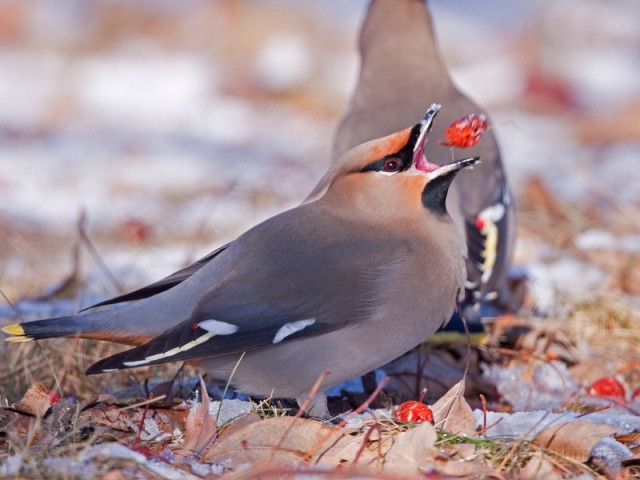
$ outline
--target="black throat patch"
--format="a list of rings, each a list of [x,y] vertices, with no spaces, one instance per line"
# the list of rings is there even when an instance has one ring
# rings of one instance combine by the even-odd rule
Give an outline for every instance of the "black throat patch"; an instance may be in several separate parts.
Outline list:
[[[447,194],[450,186],[458,171],[456,170],[436,178],[427,183],[422,193],[422,202],[424,206],[436,215],[444,217],[444,216],[448,216],[446,205]]]

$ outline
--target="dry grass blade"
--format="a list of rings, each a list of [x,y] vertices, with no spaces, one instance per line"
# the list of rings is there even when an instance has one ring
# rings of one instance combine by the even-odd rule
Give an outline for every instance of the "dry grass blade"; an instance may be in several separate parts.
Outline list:
[[[86,231],[86,225],[87,221],[86,212],[83,210],[80,215],[77,222],[77,229],[81,244],[83,244],[90,254],[98,266],[104,274],[113,285],[115,287],[116,291],[120,293],[124,291],[120,283],[116,277],[111,271],[89,237]]]
[[[148,405],[165,399],[167,395],[162,395],[155,397],[130,405],[124,406],[114,411],[118,412],[136,408],[144,406],[148,406]]]

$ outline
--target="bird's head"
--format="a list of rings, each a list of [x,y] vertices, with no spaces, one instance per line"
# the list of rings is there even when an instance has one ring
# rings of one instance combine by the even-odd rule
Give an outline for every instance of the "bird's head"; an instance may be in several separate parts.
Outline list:
[[[480,161],[477,157],[465,159],[441,166],[429,162],[424,154],[425,144],[440,105],[434,104],[428,110],[421,122],[412,127],[358,146],[347,152],[325,176],[306,201],[310,201],[323,197],[329,203],[338,205],[347,202],[358,202],[360,208],[365,208],[377,215],[388,215],[395,216],[414,213],[416,209],[427,209],[433,214],[443,216],[447,214],[445,203],[450,184],[461,169],[473,166]]]

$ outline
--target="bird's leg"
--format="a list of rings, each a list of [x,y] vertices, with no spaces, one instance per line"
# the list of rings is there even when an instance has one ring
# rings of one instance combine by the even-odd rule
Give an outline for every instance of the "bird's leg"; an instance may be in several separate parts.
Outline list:
[[[368,395],[375,391],[377,387],[376,372],[372,370],[361,377],[363,388],[364,393]]]
[[[305,396],[296,398],[298,405],[302,408],[305,403],[306,405],[304,412],[309,417],[322,419],[325,420],[331,417],[330,416],[327,404],[327,398],[325,394],[319,392],[311,397]]]

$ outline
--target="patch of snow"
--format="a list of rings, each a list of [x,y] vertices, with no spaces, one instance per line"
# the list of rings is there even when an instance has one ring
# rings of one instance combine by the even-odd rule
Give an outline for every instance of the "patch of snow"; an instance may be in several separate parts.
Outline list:
[[[77,458],[81,461],[97,459],[120,458],[119,459],[131,460],[137,463],[146,463],[146,457],[140,453],[136,452],[121,444],[117,443],[102,443],[87,447],[85,450],[81,451]]]
[[[159,442],[171,436],[167,433],[162,431],[155,420],[151,418],[144,418],[144,426],[140,436],[141,440],[146,441],[152,441]]]
[[[533,381],[524,380],[525,369],[530,367],[526,365],[519,365],[511,367],[504,367],[497,365],[487,366],[484,370],[484,375],[494,383],[502,398],[511,404],[515,411],[533,411],[541,409],[549,410],[560,406],[567,402],[573,394],[578,392],[578,387],[564,363],[557,361],[537,365],[533,373]]]
[[[507,413],[488,411],[486,415],[487,430],[484,435],[489,438],[520,438],[531,439],[541,431],[548,426],[555,423],[563,423],[573,419],[572,414],[559,414],[541,410],[537,411]],[[484,413],[477,408],[474,412],[475,421],[477,427],[482,427],[484,420]]]
[[[190,125],[202,116],[202,106],[206,104],[213,81],[206,60],[195,55],[183,54],[169,54],[165,52],[161,55],[134,55],[110,54],[102,56],[88,57],[76,65],[74,89],[82,106],[98,117],[115,123],[124,121],[129,125],[182,128],[186,125]]]
[[[210,402],[209,413],[212,416],[217,417],[217,423],[220,425],[237,419],[250,413],[255,410],[256,405],[252,402],[235,399],[226,399],[221,402],[217,401]]]
[[[551,313],[555,307],[557,294],[576,297],[589,296],[597,289],[604,286],[607,276],[598,268],[571,258],[563,257],[556,261],[548,263],[538,262],[533,262],[526,266],[530,289],[536,307],[542,313]]]
[[[187,462],[191,468],[192,472],[197,475],[204,478],[210,475],[216,476],[217,477],[221,476],[228,471],[230,466],[231,466],[231,462],[226,462],[210,464],[187,460]]]
[[[56,473],[56,477],[68,478],[70,477],[91,478],[95,478],[96,475],[95,468],[85,461],[77,461],[71,457],[48,457],[43,460],[43,467]]]
[[[114,443],[105,443],[91,446],[81,452],[78,457],[80,461],[84,463],[85,473],[82,477],[91,477],[94,475],[86,474],[86,465],[89,460],[101,460],[118,458],[119,459],[129,460],[144,466],[155,474],[162,478],[170,480],[181,480],[189,477],[186,472],[171,467],[164,462],[158,459],[147,460],[145,456],[128,448],[122,444]]]
[[[578,249],[583,250],[606,249],[615,249],[617,244],[616,239],[613,234],[607,231],[599,229],[589,229],[579,234],[575,239],[575,245]]]
[[[15,454],[8,457],[0,466],[0,477],[11,477],[18,476],[20,472],[23,462],[23,454]]]
[[[492,118],[495,128],[494,133],[499,141],[505,168],[514,192],[522,192],[527,180],[533,177],[548,179],[563,178],[565,187],[570,188],[576,188],[566,182],[566,178],[574,178],[576,173],[572,171],[572,160],[575,156],[577,147],[575,143],[570,125],[558,118],[514,110],[492,112]]]
[[[582,473],[578,475],[571,477],[570,480],[594,480],[595,478],[594,476],[587,473]]]
[[[487,427],[486,437],[503,437],[531,439],[541,431],[552,424],[560,424],[580,420],[600,424],[613,426],[618,429],[617,434],[623,435],[633,432],[640,432],[640,418],[627,412],[622,412],[616,409],[609,409],[605,411],[586,414],[581,414],[574,412],[554,413],[547,410],[541,410],[525,412],[505,413],[488,411],[487,416]],[[477,428],[481,427],[484,421],[483,412],[476,408],[474,415]]]
[[[632,57],[627,51],[609,46],[592,46],[582,48],[573,48],[570,55],[562,55],[557,58],[558,62],[562,67],[563,73],[571,82],[574,89],[580,98],[582,104],[592,108],[608,108],[624,106],[630,99],[640,95],[640,86],[637,80],[640,76],[640,58],[634,53]]]
[[[367,409],[362,413],[352,416],[352,413],[346,413],[340,416],[340,419],[349,418],[349,419],[345,426],[346,429],[359,428],[363,426],[363,424],[376,420],[383,421],[393,418],[393,413],[388,409],[374,409],[376,410]]]
[[[583,420],[596,423],[609,425],[618,429],[618,434],[624,435],[634,432],[640,432],[640,417],[636,415],[631,414],[625,409],[608,408],[606,410],[585,414],[581,416]]]
[[[629,203],[640,201],[640,170],[629,167],[635,164],[640,156],[640,143],[614,144],[603,150],[601,157],[606,159],[605,168],[597,168],[597,180],[592,183],[598,187],[596,193],[605,196],[606,201],[615,207],[624,209],[629,207]]]
[[[179,469],[173,468],[163,461],[159,459],[151,459],[146,462],[145,466],[152,472],[162,479],[171,480],[184,480],[190,479],[193,477],[184,471]]]
[[[254,72],[260,84],[271,90],[280,92],[290,90],[303,85],[309,80],[313,72],[313,65],[311,49],[306,37],[300,33],[283,31],[273,34],[264,41],[254,61]]]
[[[255,106],[250,104],[247,100],[226,96],[216,96],[204,108],[203,115],[200,123],[194,127],[196,131],[226,145],[241,145],[251,140],[251,126],[255,119]]]
[[[15,127],[24,127],[28,128],[35,124],[46,122],[50,114],[64,78],[65,62],[60,56],[54,53],[42,53],[38,54],[24,50],[14,50],[0,49],[0,56],[0,106],[0,125],[9,125]]]
[[[603,470],[608,478],[618,477],[621,469],[621,461],[634,457],[629,448],[610,437],[605,437],[595,444],[590,453],[592,463]]]
[[[579,419],[596,423],[604,423],[610,425],[618,415],[614,412],[598,412],[603,415],[597,416],[589,415],[585,416],[574,412],[558,413],[552,413],[548,411],[517,412],[512,414],[493,412],[486,413],[487,430],[485,436],[489,438],[496,438],[533,439],[536,435],[549,426],[571,422]],[[621,461],[633,456],[628,448],[610,437],[604,437],[592,448],[590,456],[595,463],[608,471],[614,473],[619,470]],[[481,427],[484,421],[484,413],[476,408],[474,415],[477,428]],[[625,433],[622,429],[619,434]]]
[[[640,235],[628,235],[616,236],[607,231],[599,229],[589,229],[578,235],[575,240],[575,244],[577,248],[584,251],[593,250],[614,250],[629,253],[640,251]]]
[[[456,83],[464,93],[486,105],[498,104],[518,97],[521,93],[523,83],[522,72],[515,62],[509,58],[499,58],[485,57],[482,62],[453,66],[451,73]],[[500,78],[500,88],[495,88],[496,78]]]

